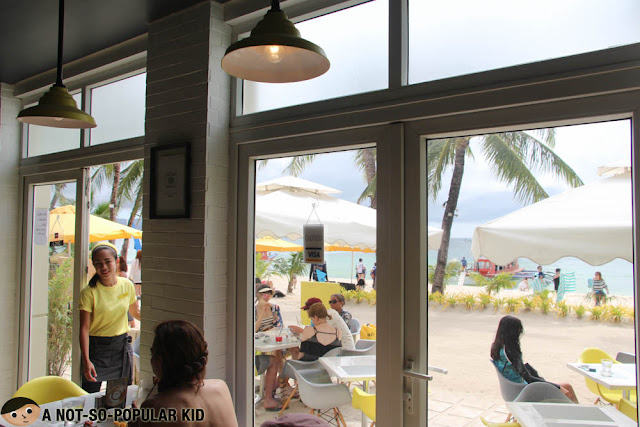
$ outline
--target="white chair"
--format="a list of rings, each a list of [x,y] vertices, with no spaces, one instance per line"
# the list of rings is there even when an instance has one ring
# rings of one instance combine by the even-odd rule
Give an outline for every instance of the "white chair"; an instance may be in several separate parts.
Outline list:
[[[501,394],[505,402],[511,402],[515,400],[523,389],[528,385],[525,383],[517,383],[509,380],[504,377],[500,371],[492,361],[491,364],[495,369],[498,377]]]
[[[373,344],[368,347],[359,349],[357,348],[352,350],[346,349],[341,349],[340,355],[343,356],[359,356],[372,355],[376,355],[376,343],[374,340]]]
[[[330,423],[335,423],[336,426],[347,426],[339,407],[345,405],[350,405],[352,398],[348,387],[343,384],[338,384],[314,381],[312,377],[318,377],[318,372],[306,373],[304,370],[300,371],[296,370],[294,371],[298,384],[298,388],[301,400],[307,407],[311,409],[311,413]]]
[[[368,349],[376,344],[376,340],[363,339],[359,339],[355,345],[355,349],[358,350]]]
[[[298,371],[303,373],[307,379],[316,383],[323,383],[328,384],[332,383],[332,379],[319,361],[309,361],[287,360],[282,370],[281,377],[284,378],[295,378],[295,372]],[[294,388],[283,405],[278,416],[281,416],[284,411],[287,407],[298,389],[298,384],[296,380],[296,384]]]
[[[545,382],[536,382],[527,384],[514,400],[514,402],[535,402],[558,403],[574,403],[559,389],[553,385]]]
[[[357,337],[360,333],[361,328],[361,324],[359,320],[356,318],[352,318],[350,324],[350,330],[352,334],[354,343],[355,342],[357,342]]]
[[[636,359],[635,354],[630,353],[626,352],[618,352],[616,356],[616,361],[626,364],[634,364],[636,363]]]

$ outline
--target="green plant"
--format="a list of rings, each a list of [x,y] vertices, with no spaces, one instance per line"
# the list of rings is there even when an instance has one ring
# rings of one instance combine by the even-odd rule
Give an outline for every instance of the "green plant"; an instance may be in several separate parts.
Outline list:
[[[515,313],[519,310],[521,303],[521,302],[520,298],[514,297],[510,297],[505,299],[505,306],[507,314],[512,312]]]
[[[438,293],[429,293],[428,296],[428,301],[435,301],[436,299],[436,295],[437,297]]]
[[[538,294],[534,298],[536,307],[539,307],[543,314],[547,314],[550,310],[552,306],[552,302],[549,296],[549,290],[545,290]]]
[[[458,297],[459,302],[460,302],[464,305],[467,310],[472,310],[474,307],[476,299],[475,295],[471,294],[459,294]]]
[[[530,311],[534,309],[535,309],[536,305],[535,301],[533,298],[529,297],[522,297],[520,301],[525,311]]]
[[[581,304],[575,307],[574,306],[574,311],[579,319],[583,317],[585,313],[586,309],[587,308],[583,305]]]
[[[486,277],[481,275],[477,273],[473,273],[471,276],[476,286],[481,286],[485,287],[485,291],[489,294],[494,293],[498,293],[502,289],[511,289],[513,286],[512,279],[512,275],[509,273],[501,273],[496,275],[492,277]]]
[[[556,303],[556,308],[558,312],[558,317],[566,317],[569,313],[571,309],[571,307],[566,304],[567,303],[563,301]]]
[[[352,300],[355,296],[355,291],[351,290],[347,291],[343,291],[342,293],[345,298],[345,302],[348,302]]]
[[[370,305],[375,305],[377,302],[377,294],[376,290],[372,290],[367,293],[367,301],[369,304]]]
[[[303,252],[291,252],[288,258],[277,258],[274,262],[272,266],[274,274],[287,278],[288,284],[287,293],[293,293],[293,286],[297,276],[305,275],[308,271],[308,266],[304,261],[304,256]]]
[[[458,300],[456,296],[457,295],[449,294],[445,296],[445,302],[444,306],[446,307],[449,306],[454,307],[458,301]]]
[[[598,320],[602,319],[604,310],[603,309],[602,307],[596,306],[591,309],[591,320]]]
[[[494,309],[495,312],[498,312],[504,304],[505,302],[504,298],[500,298],[496,297],[497,298],[493,298],[492,302]]]
[[[367,300],[367,292],[363,290],[356,290],[354,295],[354,299],[357,304],[358,304],[366,300]]]
[[[485,293],[481,293],[477,295],[477,304],[480,308],[484,309],[492,303],[493,297],[489,294]]]
[[[443,282],[445,287],[451,279],[455,278],[459,276],[462,270],[462,266],[460,262],[456,261],[449,261],[445,267],[444,280]],[[428,279],[429,283],[433,283],[435,271],[435,266],[429,264],[428,269]]]
[[[255,276],[261,280],[264,280],[268,279],[270,275],[274,273],[273,268],[273,261],[269,259],[261,259],[262,254],[256,251],[255,258]]]
[[[434,294],[433,301],[441,305],[443,305],[445,302],[445,298],[444,294],[440,292],[437,292],[432,294],[433,296]]]
[[[608,306],[605,310],[604,317],[608,320],[616,323],[620,323],[625,314],[625,310],[623,307],[611,305],[612,306]]]
[[[73,261],[69,259],[64,259],[61,264],[50,271],[48,285],[48,305],[47,366],[49,375],[61,376],[71,364],[71,349],[73,334],[73,320],[71,304],[73,296]]]

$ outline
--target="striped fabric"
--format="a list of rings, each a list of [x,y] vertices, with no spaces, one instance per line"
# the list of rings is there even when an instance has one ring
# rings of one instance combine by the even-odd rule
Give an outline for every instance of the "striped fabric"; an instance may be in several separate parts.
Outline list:
[[[538,293],[542,292],[543,288],[547,285],[545,281],[536,276],[531,282],[531,288],[533,289],[534,293]]]
[[[565,273],[560,275],[560,280],[556,298],[557,303],[563,299],[566,292],[574,292],[576,289],[576,283],[575,272]]]

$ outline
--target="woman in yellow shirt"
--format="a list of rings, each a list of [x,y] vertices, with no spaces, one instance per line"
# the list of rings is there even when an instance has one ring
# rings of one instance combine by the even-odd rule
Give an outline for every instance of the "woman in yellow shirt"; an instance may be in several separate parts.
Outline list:
[[[80,297],[80,343],[82,358],[82,388],[90,393],[99,391],[102,381],[120,378],[132,378],[132,355],[131,340],[127,333],[129,330],[127,310],[139,321],[140,313],[133,283],[125,278],[117,276],[117,248],[109,242],[100,242],[93,249],[91,259],[96,272],[87,285],[82,289]]]

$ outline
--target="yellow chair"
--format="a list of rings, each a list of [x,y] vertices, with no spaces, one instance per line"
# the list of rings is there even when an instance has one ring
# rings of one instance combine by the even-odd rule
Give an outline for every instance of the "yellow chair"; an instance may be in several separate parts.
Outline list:
[[[89,394],[80,387],[71,381],[58,376],[43,376],[31,380],[24,384],[14,393],[13,397],[25,397],[31,399],[40,405],[60,400],[71,397],[77,397]]]
[[[520,424],[516,422],[507,422],[503,423],[497,422],[490,422],[481,417],[480,418],[480,419],[485,426],[492,427],[520,427]]]
[[[638,421],[638,411],[637,404],[630,401],[626,399],[621,399],[618,410],[631,419],[636,422]]]
[[[612,404],[618,405],[622,398],[622,391],[618,390],[612,390],[600,385],[594,381],[585,377],[585,381],[587,386],[590,391],[599,396],[594,403],[598,403],[602,399]],[[585,349],[580,356],[579,361],[581,363],[601,363],[602,359],[611,359],[615,365],[621,363],[617,361],[604,351],[598,348],[591,347]],[[635,390],[631,394],[631,400],[635,402],[637,398]]]
[[[352,406],[357,409],[360,409],[367,417],[373,421],[371,426],[375,426],[376,414],[376,395],[367,393],[361,389],[357,387],[353,389]]]

